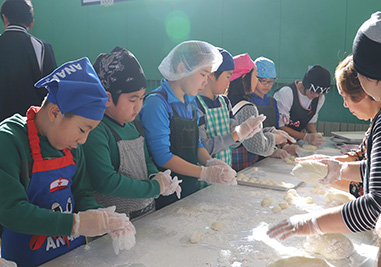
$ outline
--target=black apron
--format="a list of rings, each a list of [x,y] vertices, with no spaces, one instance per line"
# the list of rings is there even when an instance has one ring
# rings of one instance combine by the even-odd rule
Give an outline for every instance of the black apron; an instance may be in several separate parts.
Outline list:
[[[260,106],[257,104],[255,104],[258,110],[259,114],[263,114],[266,115],[266,119],[267,120],[263,121],[263,127],[273,127],[278,124],[277,123],[276,118],[276,114],[274,102],[275,102],[273,97],[269,96],[269,105],[265,106]]]
[[[192,119],[186,119],[180,116],[174,107],[170,105],[172,109],[173,113],[172,117],[170,119],[170,151],[175,155],[192,164],[198,164],[198,142],[199,136],[196,111],[192,106]],[[172,177],[177,176],[182,182],[180,185],[182,189],[181,196],[183,198],[199,190],[198,187],[198,178],[179,174],[174,172],[171,172]],[[178,200],[176,193],[169,196],[161,196],[156,199],[156,208],[157,210]],[[163,96],[166,102],[167,100],[167,95],[161,91],[156,91],[149,93],[152,94],[158,93]],[[158,166],[159,170],[164,171],[164,169]]]

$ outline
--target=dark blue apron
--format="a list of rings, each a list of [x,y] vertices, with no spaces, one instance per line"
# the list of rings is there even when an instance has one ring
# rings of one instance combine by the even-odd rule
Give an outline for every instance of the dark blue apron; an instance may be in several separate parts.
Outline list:
[[[72,179],[76,172],[76,166],[71,153],[68,149],[62,150],[65,156],[58,158],[44,160],[42,157],[37,132],[34,121],[34,117],[39,108],[31,107],[27,113],[28,135],[33,161],[32,177],[28,189],[27,194],[29,198],[29,202],[43,208],[65,213],[72,213],[74,209],[74,199],[71,191]],[[16,262],[18,266],[36,266],[55,258],[85,243],[85,238],[81,236],[77,238],[62,236],[51,237],[49,236],[22,234],[14,232],[5,227],[2,239],[2,244],[1,249],[2,257]]]

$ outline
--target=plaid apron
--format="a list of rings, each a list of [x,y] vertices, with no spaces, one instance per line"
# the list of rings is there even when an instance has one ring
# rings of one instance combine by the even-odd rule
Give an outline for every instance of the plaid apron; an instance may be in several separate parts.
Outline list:
[[[220,108],[213,108],[211,110],[200,96],[197,96],[199,101],[204,108],[205,112],[205,116],[207,117],[207,132],[208,138],[212,138],[216,136],[224,136],[230,134],[230,124],[229,111],[225,101],[221,96],[217,96],[220,103]],[[230,146],[222,151],[211,156],[218,159],[219,159],[225,162],[231,167],[232,161],[232,154]]]

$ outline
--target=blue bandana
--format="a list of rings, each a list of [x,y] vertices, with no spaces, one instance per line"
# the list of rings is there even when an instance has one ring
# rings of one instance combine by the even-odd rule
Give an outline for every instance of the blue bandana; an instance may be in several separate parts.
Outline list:
[[[221,48],[218,48],[218,49],[221,54],[223,58],[223,60],[221,64],[217,70],[218,71],[222,71],[220,72],[227,71],[233,71],[235,67],[234,62],[234,60],[231,54],[227,51]]]
[[[276,78],[276,72],[275,65],[273,61],[267,58],[263,57],[258,57],[254,62],[257,68],[257,77],[262,78],[269,78],[271,79]]]
[[[49,91],[47,99],[54,104],[57,104],[62,114],[70,112],[92,120],[102,120],[106,106],[108,96],[99,79],[88,58],[85,57],[75,61],[68,62],[59,67],[50,74],[39,81],[35,84],[35,87],[46,87]]]

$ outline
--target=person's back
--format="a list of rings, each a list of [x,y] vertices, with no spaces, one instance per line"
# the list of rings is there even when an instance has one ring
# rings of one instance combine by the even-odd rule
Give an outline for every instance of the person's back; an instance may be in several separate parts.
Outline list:
[[[30,0],[5,0],[1,6],[1,17],[4,24],[5,31],[0,37],[0,121],[16,113],[20,113],[22,116],[26,116],[26,111],[30,106],[41,104],[47,92],[45,88],[39,89],[34,87],[35,82],[52,72],[57,66],[51,45],[36,38],[28,33],[28,28],[32,27],[34,22],[33,15],[33,8]]]

